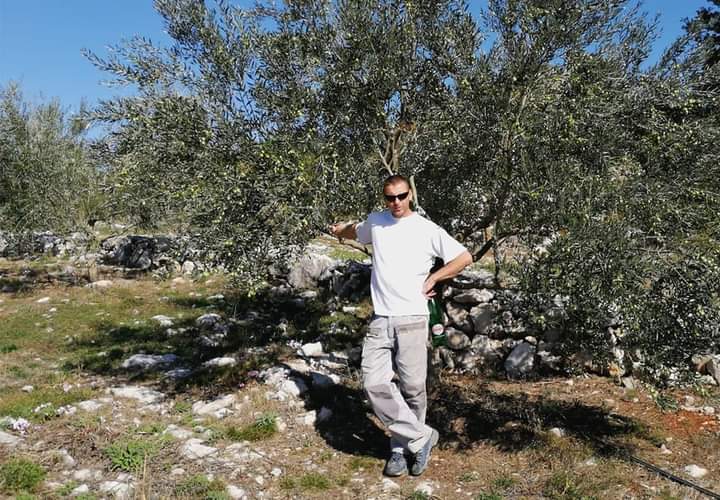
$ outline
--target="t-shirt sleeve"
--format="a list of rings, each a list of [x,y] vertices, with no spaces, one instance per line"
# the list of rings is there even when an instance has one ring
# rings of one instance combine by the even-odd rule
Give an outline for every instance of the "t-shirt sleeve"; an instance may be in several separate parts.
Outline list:
[[[372,243],[371,226],[369,218],[359,223],[355,227],[357,236],[356,240],[362,244],[368,244]]]
[[[445,263],[449,262],[467,250],[464,246],[451,236],[442,228],[438,226],[432,239],[432,247],[436,256],[442,258]]]

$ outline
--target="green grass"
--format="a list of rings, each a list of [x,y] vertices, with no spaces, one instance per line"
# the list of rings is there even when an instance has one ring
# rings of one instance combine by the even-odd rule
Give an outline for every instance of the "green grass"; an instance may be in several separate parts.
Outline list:
[[[15,351],[18,349],[17,345],[16,345],[12,343],[8,344],[4,344],[0,345],[0,354],[7,354]]]
[[[171,438],[163,436],[140,439],[136,438],[130,439],[125,439],[112,444],[105,448],[104,452],[111,462],[111,469],[134,473],[141,470],[144,463],[156,455]]]
[[[46,474],[45,470],[39,465],[31,461],[20,458],[10,460],[0,467],[0,489],[6,492],[33,492],[44,479]]]
[[[375,466],[377,460],[370,457],[364,456],[356,456],[351,458],[349,462],[348,467],[352,472],[358,471],[362,469],[369,469]]]
[[[553,474],[544,484],[543,494],[552,500],[598,500],[599,498],[596,494],[596,486],[585,481],[582,477],[574,475],[564,471],[560,471]]]
[[[504,500],[503,496],[497,493],[493,492],[482,492],[473,497],[473,500]]]
[[[74,480],[70,480],[61,487],[56,490],[56,494],[62,497],[69,496],[75,488],[79,486],[78,482]]]
[[[277,415],[273,413],[267,413],[258,417],[254,423],[240,429],[230,426],[221,431],[222,437],[234,441],[259,441],[267,439],[271,437],[277,433]]]
[[[177,497],[184,498],[193,498],[214,499],[218,500],[223,499],[230,499],[226,492],[226,486],[221,480],[217,479],[210,480],[204,475],[199,474],[188,478],[177,485],[174,490]]]
[[[0,414],[18,418],[22,417],[34,422],[40,422],[55,417],[57,409],[61,406],[70,405],[77,402],[92,398],[94,393],[90,388],[75,388],[65,393],[61,387],[40,387],[28,393],[16,389],[0,391]]]
[[[296,477],[286,476],[281,480],[280,485],[283,490],[293,490],[298,489],[304,491],[324,491],[332,488],[333,484],[332,480],[323,474],[312,472]]]

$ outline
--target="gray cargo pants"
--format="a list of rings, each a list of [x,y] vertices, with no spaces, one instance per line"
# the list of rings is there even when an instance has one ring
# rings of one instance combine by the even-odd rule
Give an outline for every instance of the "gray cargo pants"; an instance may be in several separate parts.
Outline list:
[[[413,316],[376,316],[372,318],[363,344],[362,361],[363,386],[375,413],[391,433],[391,446],[393,451],[417,453],[431,436],[432,429],[425,424],[427,404],[426,390],[428,317],[423,315]],[[397,384],[392,380],[397,373]]]

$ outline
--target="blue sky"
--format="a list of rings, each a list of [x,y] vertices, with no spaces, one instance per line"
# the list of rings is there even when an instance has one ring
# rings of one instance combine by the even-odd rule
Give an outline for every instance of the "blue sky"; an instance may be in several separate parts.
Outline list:
[[[161,43],[168,40],[160,16],[154,11],[152,0],[0,0],[0,87],[12,80],[20,82],[26,99],[38,101],[56,97],[71,110],[76,110],[83,98],[92,106],[98,99],[110,97],[120,91],[115,88],[109,88],[100,82],[109,77],[98,70],[81,54],[81,49],[86,48],[101,55],[107,54],[106,47],[137,34]],[[693,16],[700,7],[710,5],[706,0],[645,0],[643,9],[651,16],[659,13],[662,32],[656,43],[651,60],[657,59],[664,48],[681,33],[683,19]],[[476,13],[486,2],[482,0],[470,0],[471,10]]]

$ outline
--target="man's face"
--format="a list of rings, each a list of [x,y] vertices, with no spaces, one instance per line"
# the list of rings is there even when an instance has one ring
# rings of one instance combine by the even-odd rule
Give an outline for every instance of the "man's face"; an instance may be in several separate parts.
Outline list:
[[[384,194],[386,206],[389,208],[393,217],[398,218],[406,217],[412,214],[410,207],[410,204],[412,196],[408,184],[403,182],[396,183],[385,186],[383,194]]]

